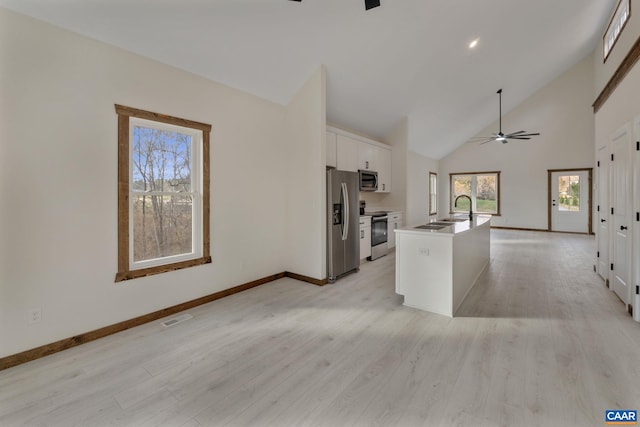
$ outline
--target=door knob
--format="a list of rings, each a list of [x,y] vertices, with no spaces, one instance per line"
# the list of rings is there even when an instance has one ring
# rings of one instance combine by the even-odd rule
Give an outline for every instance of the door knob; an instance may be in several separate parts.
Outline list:
[[[620,230],[626,230],[629,229],[625,226],[620,226]]]

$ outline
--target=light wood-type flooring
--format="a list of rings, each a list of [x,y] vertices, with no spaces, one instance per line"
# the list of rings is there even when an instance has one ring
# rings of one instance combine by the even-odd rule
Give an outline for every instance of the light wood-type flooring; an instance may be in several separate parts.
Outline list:
[[[282,279],[188,311],[194,318],[169,328],[155,322],[0,372],[0,426],[184,426],[603,426],[605,409],[640,409],[640,324],[633,322],[622,304],[593,271],[594,238],[589,236],[506,230],[492,230],[492,261],[454,319],[403,307],[402,298],[394,293],[394,254],[362,265],[361,271],[322,288],[291,279]]]

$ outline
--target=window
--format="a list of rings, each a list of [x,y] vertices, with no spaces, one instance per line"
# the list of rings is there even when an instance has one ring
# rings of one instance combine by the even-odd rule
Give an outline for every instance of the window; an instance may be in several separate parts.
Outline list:
[[[558,178],[558,211],[573,211],[580,212],[580,176],[576,175],[563,175]]]
[[[457,207],[455,205],[455,201],[458,196],[465,195],[469,197],[471,201],[471,206],[474,212],[487,214],[500,215],[500,172],[479,172],[475,173],[462,173],[450,174],[450,186],[451,192],[450,213],[469,212],[469,199],[463,197],[458,200]]]
[[[115,108],[118,115],[118,270],[116,282],[203,264],[211,262],[209,235],[209,145],[210,125],[122,106],[116,104]]]
[[[437,174],[433,172],[429,172],[429,215],[437,215]]]
[[[613,16],[603,37],[603,55],[605,62],[626,24],[631,14],[630,1],[628,0],[620,0]]]

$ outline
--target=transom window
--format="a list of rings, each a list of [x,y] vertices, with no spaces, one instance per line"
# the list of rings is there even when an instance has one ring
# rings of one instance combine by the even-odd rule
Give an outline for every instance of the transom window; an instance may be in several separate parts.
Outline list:
[[[468,212],[470,208],[470,202],[474,212],[496,215],[500,215],[500,172],[492,172],[456,173],[450,174],[450,192],[451,196],[450,205],[450,213],[459,213]],[[470,198],[462,197],[458,198],[457,207],[455,202],[458,197],[465,195]]]
[[[614,14],[608,26],[603,38],[603,56],[605,61],[610,53],[623,30],[631,14],[630,0],[620,0],[617,6]]]
[[[209,251],[209,143],[210,125],[200,123],[116,105],[116,111],[119,117],[119,141],[118,270],[116,281],[145,276],[211,262]]]

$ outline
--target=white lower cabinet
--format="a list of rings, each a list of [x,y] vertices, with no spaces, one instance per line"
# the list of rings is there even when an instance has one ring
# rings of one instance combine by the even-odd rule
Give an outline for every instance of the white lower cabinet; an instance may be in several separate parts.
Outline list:
[[[395,230],[403,226],[403,213],[389,213],[388,216],[388,221],[387,225],[388,229],[387,236],[388,239],[387,244],[389,249],[394,248],[396,244],[395,235],[394,229]]]
[[[359,222],[360,224],[359,230],[360,234],[360,259],[363,259],[367,257],[371,256],[371,217],[361,217]]]

